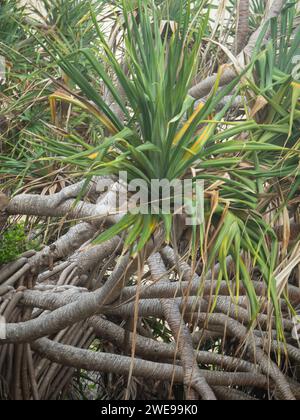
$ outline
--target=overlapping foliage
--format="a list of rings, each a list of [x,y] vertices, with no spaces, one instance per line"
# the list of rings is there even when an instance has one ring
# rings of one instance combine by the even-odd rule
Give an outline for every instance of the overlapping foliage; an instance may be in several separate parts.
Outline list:
[[[65,163],[70,164],[89,176],[108,174],[118,175],[122,171],[126,171],[130,179],[141,178],[150,184],[152,179],[184,179],[192,167],[197,173],[196,178],[206,180],[209,193],[206,202],[206,220],[213,224],[209,228],[216,229],[215,240],[208,244],[202,229],[197,245],[202,263],[208,269],[217,261],[221,262],[220,280],[225,277],[230,282],[226,263],[228,256],[234,256],[236,278],[242,281],[247,290],[254,320],[259,306],[247,265],[258,266],[268,286],[278,320],[277,328],[280,334],[280,321],[275,273],[278,254],[278,241],[271,225],[266,222],[262,210],[267,211],[269,203],[264,203],[264,208],[260,209],[260,196],[264,191],[264,186],[278,176],[278,182],[288,175],[295,175],[298,163],[298,151],[294,144],[286,141],[290,129],[296,129],[294,122],[295,113],[290,111],[295,105],[295,86],[291,74],[293,58],[298,55],[298,32],[290,45],[292,32],[286,32],[294,12],[292,6],[286,9],[280,28],[276,20],[272,22],[273,40],[259,53],[260,46],[258,41],[257,52],[241,80],[241,75],[225,88],[219,90],[217,80],[211,94],[192,111],[194,100],[187,94],[200,56],[201,43],[208,30],[208,12],[204,4],[198,6],[196,16],[190,3],[181,6],[176,12],[176,21],[164,24],[160,9],[147,2],[137,2],[134,12],[124,3],[123,17],[125,72],[106,40],[93,13],[92,17],[98,34],[101,51],[100,57],[92,48],[74,51],[69,55],[50,39],[40,41],[80,91],[55,92],[51,97],[53,115],[58,101],[66,102],[94,116],[105,129],[95,148],[76,137],[76,144],[48,141],[51,150]],[[128,214],[115,226],[101,235],[97,242],[103,242],[125,230],[131,230],[125,244],[134,247],[134,252],[140,252],[162,220],[169,240],[171,235],[172,215],[136,215]],[[244,98],[243,108],[249,119],[241,121],[227,121],[226,117],[235,98],[240,95]],[[121,113],[123,120],[105,102],[92,82],[94,76],[105,85]],[[234,90],[230,100],[220,111],[217,106]],[[214,181],[221,183],[212,196],[211,185]],[[82,56],[86,62],[86,72],[78,64]],[[286,168],[282,173],[282,161],[291,162]],[[285,34],[278,45],[278,31]],[[245,130],[250,134],[246,139],[240,140]],[[250,255],[250,261],[245,261],[244,250]],[[258,118],[267,108],[270,114]],[[279,102],[275,92],[284,103],[281,107]],[[115,74],[116,79],[111,80],[108,74]],[[289,121],[277,118],[286,115]],[[197,240],[194,234],[193,248]],[[219,78],[224,70],[220,67]]]
[[[68,0],[44,1],[44,14],[35,9],[38,18],[29,17],[14,1],[3,2],[4,18],[0,20],[0,54],[7,58],[8,79],[0,89],[2,101],[0,121],[1,149],[0,164],[1,184],[16,194],[21,187],[40,193],[55,192],[74,179],[85,179],[87,184],[96,177],[109,176],[113,178],[126,171],[129,181],[141,178],[149,187],[153,179],[182,180],[188,178],[204,181],[204,202],[205,224],[195,227],[179,226],[178,218],[162,211],[146,214],[126,214],[110,228],[102,228],[91,239],[93,248],[108,243],[119,235],[125,243],[121,254],[142,260],[147,244],[162,230],[165,244],[171,244],[179,259],[191,265],[193,273],[202,274],[197,295],[202,297],[203,283],[209,274],[215,291],[211,298],[208,312],[213,313],[218,306],[219,293],[226,283],[228,296],[238,312],[241,289],[246,291],[246,306],[250,312],[249,331],[257,326],[262,315],[266,315],[271,335],[285,344],[276,348],[277,363],[281,363],[289,341],[285,327],[298,312],[290,299],[289,285],[299,283],[298,262],[299,238],[292,228],[299,225],[299,107],[300,89],[298,60],[300,55],[300,31],[297,25],[297,2],[287,2],[280,15],[267,22],[262,28],[252,55],[243,66],[232,54],[232,39],[235,35],[237,2],[230,1],[218,7],[205,0],[91,2]],[[198,100],[189,95],[189,88],[201,77],[205,79],[215,72],[216,76],[208,95]],[[249,30],[254,31],[262,22],[265,1],[250,1]],[[169,341],[170,333],[165,322],[150,318],[145,323],[164,341]],[[224,86],[221,80],[233,59],[236,78]],[[174,236],[175,228],[184,230],[185,242]],[[138,288],[140,274],[130,280]],[[262,296],[256,282],[264,286],[266,296]],[[221,351],[217,343],[212,343],[211,350]],[[78,200],[85,194],[84,186]],[[41,220],[30,220],[33,225]]]

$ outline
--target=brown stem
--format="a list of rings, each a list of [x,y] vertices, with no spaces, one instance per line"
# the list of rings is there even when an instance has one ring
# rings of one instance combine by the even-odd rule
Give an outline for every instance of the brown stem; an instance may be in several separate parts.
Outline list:
[[[216,398],[213,392],[203,377],[196,361],[193,346],[193,341],[189,330],[183,321],[179,306],[174,299],[160,299],[164,316],[170,327],[175,341],[178,345],[179,351],[183,366],[184,372],[184,382],[189,390],[191,386],[204,400],[215,400]],[[169,280],[166,269],[160,254],[155,254],[148,259],[148,261],[152,276],[154,281],[168,282]]]
[[[250,0],[238,0],[237,23],[236,39],[235,46],[236,49],[235,52],[237,56],[245,47],[247,43],[249,35],[250,29],[249,23],[250,7]]]

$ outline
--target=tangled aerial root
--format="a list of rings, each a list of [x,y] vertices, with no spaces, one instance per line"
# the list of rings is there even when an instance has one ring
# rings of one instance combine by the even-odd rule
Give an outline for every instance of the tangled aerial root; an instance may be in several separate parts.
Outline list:
[[[268,291],[263,282],[253,281],[256,291],[261,298],[261,311],[254,326],[249,313],[246,292],[240,285],[239,299],[232,299],[228,290],[236,285],[215,281],[212,271],[204,278],[193,272],[187,261],[179,258],[173,248],[163,246],[162,236],[158,234],[146,248],[143,273],[138,262],[122,252],[122,240],[118,236],[101,245],[89,246],[105,218],[101,199],[97,204],[77,203],[76,215],[81,219],[92,218],[74,226],[54,243],[39,252],[27,252],[19,260],[0,268],[0,315],[6,320],[5,335],[0,338],[0,370],[1,398],[22,399],[56,399],[68,396],[76,371],[81,370],[124,377],[125,385],[129,377],[143,379],[153,384],[162,383],[167,384],[166,396],[172,396],[172,385],[179,384],[185,389],[187,398],[245,400],[274,398],[291,400],[300,398],[300,386],[297,381],[297,366],[300,361],[300,350],[294,336],[295,326],[292,321],[285,300],[281,302],[286,343],[277,340],[275,319],[267,304]],[[74,186],[55,198],[56,206],[49,206],[48,197],[31,196],[12,200],[7,209],[9,214],[58,215],[61,211],[72,208],[72,218],[75,214],[73,195],[79,192]],[[296,308],[300,303],[300,290],[288,283],[287,291],[291,304]],[[170,329],[169,339],[163,342],[154,330],[159,325],[163,325],[166,330]],[[100,342],[98,351],[90,347]],[[219,273],[217,265],[213,274]]]

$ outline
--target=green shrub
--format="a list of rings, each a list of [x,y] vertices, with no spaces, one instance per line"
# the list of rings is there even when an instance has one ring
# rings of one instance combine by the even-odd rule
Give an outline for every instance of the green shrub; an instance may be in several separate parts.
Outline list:
[[[5,232],[3,234],[0,238],[0,265],[10,262],[14,260],[21,254],[28,250],[31,244],[27,241],[27,237],[24,223],[19,223],[10,228]]]

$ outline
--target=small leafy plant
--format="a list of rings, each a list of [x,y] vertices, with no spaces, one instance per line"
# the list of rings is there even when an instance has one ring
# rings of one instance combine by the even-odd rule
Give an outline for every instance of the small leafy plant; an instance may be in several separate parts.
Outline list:
[[[10,228],[5,232],[3,234],[0,238],[0,265],[10,262],[14,260],[21,254],[28,250],[30,244],[27,240],[27,237],[24,223],[18,223]]]

